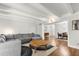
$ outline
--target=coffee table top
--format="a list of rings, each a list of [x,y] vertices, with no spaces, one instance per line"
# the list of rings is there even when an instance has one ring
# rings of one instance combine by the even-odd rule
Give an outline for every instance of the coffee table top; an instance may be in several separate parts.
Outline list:
[[[48,40],[44,40],[38,39],[40,40],[33,40],[31,41],[31,45],[35,47],[38,47],[42,45],[46,45],[50,43],[50,41]]]

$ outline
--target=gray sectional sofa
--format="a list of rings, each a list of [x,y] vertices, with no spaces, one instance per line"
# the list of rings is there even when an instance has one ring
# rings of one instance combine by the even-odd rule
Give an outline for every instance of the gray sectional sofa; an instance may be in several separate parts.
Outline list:
[[[27,43],[31,41],[32,39],[32,34],[30,33],[26,34],[17,34],[5,35],[6,37],[7,42],[8,40],[17,39],[21,40],[22,45],[23,43]]]
[[[32,39],[37,39],[42,37],[38,34],[28,33],[26,34],[15,34],[5,35],[7,40],[16,39],[20,39],[22,44],[30,42]]]
[[[26,34],[12,34],[8,35],[2,34],[0,36],[0,56],[28,56],[32,54],[32,52],[31,48],[27,47],[23,47],[22,44],[27,43],[29,43],[32,39],[32,34],[30,33]]]
[[[21,41],[17,39],[16,40],[12,40],[1,43],[0,44],[0,56],[20,56],[21,54]]]
[[[33,39],[31,38],[37,37],[35,35],[37,34],[29,33],[27,34],[12,34],[8,35],[2,34],[0,36],[0,56],[31,56],[32,54],[32,49],[30,47],[22,46],[22,44],[27,43],[28,43]],[[3,40],[3,41],[2,42],[2,40]]]

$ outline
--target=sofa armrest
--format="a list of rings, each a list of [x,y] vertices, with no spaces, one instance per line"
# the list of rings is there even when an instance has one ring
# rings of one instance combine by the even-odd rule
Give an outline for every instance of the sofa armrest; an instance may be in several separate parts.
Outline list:
[[[20,56],[21,54],[21,41],[17,39],[16,40],[12,40],[2,43],[0,43],[0,56]]]

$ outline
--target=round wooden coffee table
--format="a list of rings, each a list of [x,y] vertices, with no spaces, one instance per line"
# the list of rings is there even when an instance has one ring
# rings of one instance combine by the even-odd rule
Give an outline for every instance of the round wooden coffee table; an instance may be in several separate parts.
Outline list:
[[[33,40],[32,40],[30,45],[32,49],[33,48],[35,50],[35,54],[37,49],[37,48],[41,46],[47,46],[45,45],[49,44],[49,40],[40,40],[42,39],[36,40],[37,39]]]
[[[32,40],[31,42],[31,46],[38,47],[42,45],[46,45],[50,43],[49,42],[48,40],[43,40],[39,39],[41,40]]]

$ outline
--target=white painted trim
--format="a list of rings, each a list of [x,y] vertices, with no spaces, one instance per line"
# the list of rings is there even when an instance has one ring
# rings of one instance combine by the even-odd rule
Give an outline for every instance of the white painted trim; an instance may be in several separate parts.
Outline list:
[[[42,28],[42,33],[41,33],[43,41],[44,39],[44,24],[41,24]]]
[[[79,47],[73,46],[68,44],[69,47],[79,49]]]
[[[57,39],[63,41],[69,41],[67,40],[61,39]]]

